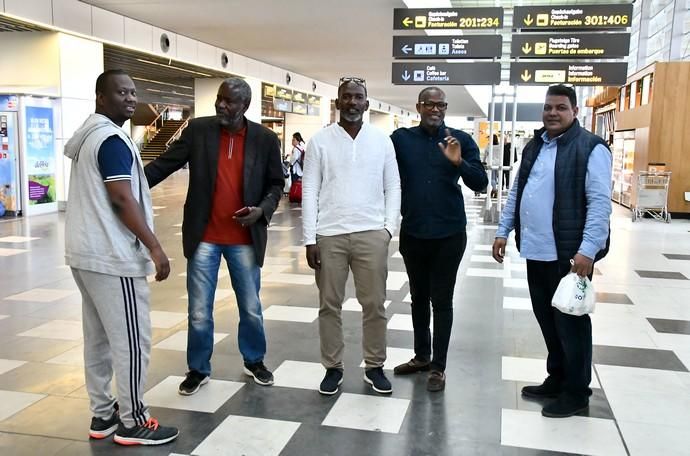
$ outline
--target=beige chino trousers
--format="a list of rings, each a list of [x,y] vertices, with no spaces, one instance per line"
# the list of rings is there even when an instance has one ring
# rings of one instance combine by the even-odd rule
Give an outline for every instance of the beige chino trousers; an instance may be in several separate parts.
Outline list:
[[[317,243],[320,252],[321,266],[316,271],[316,282],[319,289],[319,326],[322,364],[326,368],[344,368],[342,362],[344,347],[342,324],[342,304],[344,300],[346,284],[350,269],[352,270],[357,299],[362,307],[363,338],[362,343],[365,368],[369,369],[383,366],[386,358],[386,334],[387,320],[385,308],[388,250],[391,237],[386,229],[331,236],[317,236]]]

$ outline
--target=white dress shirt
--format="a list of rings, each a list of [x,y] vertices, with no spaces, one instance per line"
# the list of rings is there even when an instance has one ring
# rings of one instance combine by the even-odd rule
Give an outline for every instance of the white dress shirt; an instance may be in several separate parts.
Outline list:
[[[305,245],[316,244],[316,235],[330,236],[386,228],[392,236],[397,227],[400,213],[401,191],[399,174],[393,145],[389,137],[375,127],[365,123],[354,139],[339,124],[335,123],[318,132],[308,143],[304,164],[302,208],[303,216],[303,232]]]

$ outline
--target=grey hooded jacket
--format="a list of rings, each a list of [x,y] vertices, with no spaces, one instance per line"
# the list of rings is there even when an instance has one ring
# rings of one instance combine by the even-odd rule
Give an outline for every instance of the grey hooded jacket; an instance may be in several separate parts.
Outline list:
[[[142,277],[153,273],[154,269],[148,250],[132,232],[122,223],[112,207],[98,164],[98,152],[102,143],[111,136],[118,135],[129,147],[133,157],[131,186],[132,193],[141,206],[148,226],[153,231],[153,213],[150,193],[137,147],[126,133],[106,116],[99,114],[91,114],[65,145],[64,155],[72,159],[65,227],[65,254],[66,264],[74,268],[123,277]]]

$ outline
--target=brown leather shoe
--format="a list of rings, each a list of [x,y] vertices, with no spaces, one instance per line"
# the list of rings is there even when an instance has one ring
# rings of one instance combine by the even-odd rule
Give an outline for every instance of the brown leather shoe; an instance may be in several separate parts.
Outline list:
[[[406,375],[415,373],[423,371],[428,371],[430,368],[430,363],[413,358],[406,363],[399,365],[394,368],[394,375]]]
[[[437,392],[441,391],[445,389],[445,385],[446,377],[444,372],[434,370],[430,372],[427,382],[427,390],[431,392]]]

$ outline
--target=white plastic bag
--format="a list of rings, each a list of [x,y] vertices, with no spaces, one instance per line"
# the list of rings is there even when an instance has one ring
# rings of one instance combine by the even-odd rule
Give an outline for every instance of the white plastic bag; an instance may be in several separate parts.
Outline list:
[[[590,280],[586,277],[579,277],[576,273],[572,272],[562,278],[552,300],[552,306],[564,313],[577,316],[593,313],[595,305],[595,292]]]

